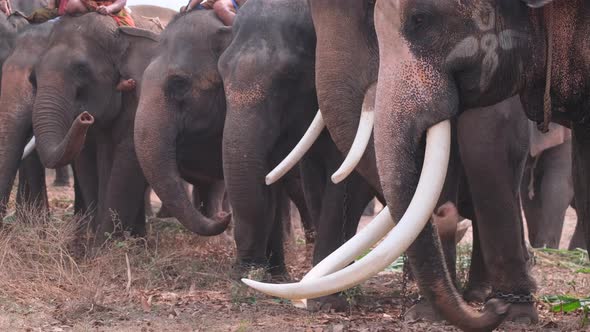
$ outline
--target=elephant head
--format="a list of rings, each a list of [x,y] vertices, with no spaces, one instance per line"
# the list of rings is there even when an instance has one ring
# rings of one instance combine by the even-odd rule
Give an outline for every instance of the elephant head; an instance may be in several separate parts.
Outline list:
[[[0,200],[4,205],[9,198],[14,178],[19,167],[25,145],[32,132],[32,113],[34,98],[34,89],[29,79],[35,65],[45,50],[48,37],[51,32],[53,24],[47,23],[42,25],[32,26],[21,33],[16,39],[14,49],[3,64],[0,100],[0,175]]]
[[[225,117],[225,97],[222,80],[217,68],[218,59],[231,41],[231,28],[226,27],[209,11],[193,11],[176,17],[162,34],[157,54],[144,72],[144,82],[135,121],[135,144],[138,157],[146,178],[163,203],[178,220],[191,231],[203,235],[217,235],[224,231],[230,220],[230,216],[219,216],[218,220],[212,220],[202,215],[200,211],[194,207],[183,186],[179,170],[180,155],[196,154],[195,159],[203,157],[203,164],[212,164],[211,154],[206,152],[217,142],[217,150],[221,151],[221,141]],[[203,147],[201,151],[178,152],[195,145]],[[221,169],[221,160],[217,168]]]
[[[37,149],[44,165],[49,168],[55,168],[72,163],[83,147],[88,130],[94,125],[100,128],[110,128],[117,131],[117,121],[125,111],[135,107],[122,107],[123,103],[136,102],[136,92],[122,89],[120,82],[132,80],[139,82],[144,69],[156,44],[157,35],[147,30],[127,28],[118,29],[113,19],[99,14],[92,13],[77,17],[63,17],[57,22],[49,39],[47,50],[36,66],[31,79],[36,91],[36,95],[33,112],[33,127],[37,142]]]

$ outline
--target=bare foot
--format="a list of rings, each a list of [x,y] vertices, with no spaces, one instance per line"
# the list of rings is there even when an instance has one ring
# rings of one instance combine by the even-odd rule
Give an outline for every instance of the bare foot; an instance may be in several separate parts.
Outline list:
[[[133,79],[128,79],[124,80],[121,80],[117,86],[117,90],[119,91],[126,92],[133,91],[136,87],[136,81]]]

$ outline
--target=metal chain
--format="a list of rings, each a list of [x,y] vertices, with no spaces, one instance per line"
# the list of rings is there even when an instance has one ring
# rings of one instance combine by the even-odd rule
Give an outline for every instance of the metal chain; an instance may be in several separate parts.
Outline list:
[[[521,294],[505,293],[498,291],[493,293],[489,296],[487,300],[492,299],[499,299],[505,302],[510,303],[535,303],[535,297],[531,293],[525,294]]]
[[[401,295],[402,304],[399,316],[399,320],[402,321],[407,310],[408,302],[408,291],[407,287],[409,280],[408,261],[407,256],[404,252],[404,254],[402,257],[403,262],[402,277],[402,287],[400,295]]]

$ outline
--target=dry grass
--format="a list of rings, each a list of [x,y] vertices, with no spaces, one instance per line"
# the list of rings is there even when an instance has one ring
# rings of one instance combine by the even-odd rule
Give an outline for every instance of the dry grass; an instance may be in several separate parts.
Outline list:
[[[220,243],[221,239],[205,239],[187,233],[180,229],[177,224],[164,222],[152,223],[151,237],[147,239],[127,238],[113,240],[98,249],[87,245],[89,241],[80,241],[79,226],[85,220],[85,216],[72,216],[57,212],[55,218],[29,207],[17,208],[16,212],[0,230],[0,298],[10,302],[15,301],[21,305],[55,305],[59,310],[58,317],[64,321],[75,320],[110,307],[141,304],[147,312],[155,299],[170,300],[173,290],[210,289],[222,285],[227,288],[230,284],[228,267],[232,254],[230,245]]]

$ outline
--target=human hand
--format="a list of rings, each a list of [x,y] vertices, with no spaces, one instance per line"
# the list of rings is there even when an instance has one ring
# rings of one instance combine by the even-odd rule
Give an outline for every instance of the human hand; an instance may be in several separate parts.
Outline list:
[[[107,15],[111,14],[111,10],[110,10],[109,6],[100,6],[97,8],[97,12],[103,15]]]

